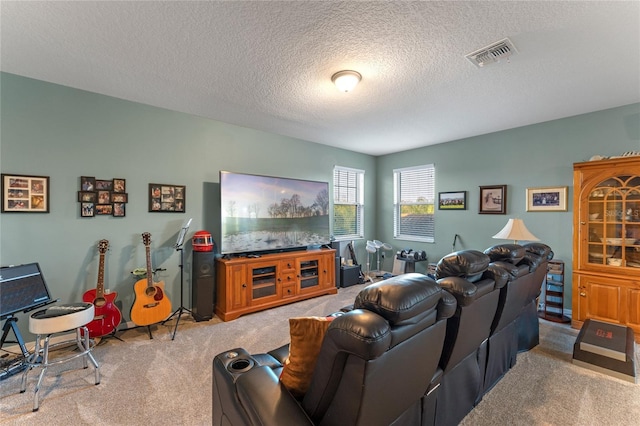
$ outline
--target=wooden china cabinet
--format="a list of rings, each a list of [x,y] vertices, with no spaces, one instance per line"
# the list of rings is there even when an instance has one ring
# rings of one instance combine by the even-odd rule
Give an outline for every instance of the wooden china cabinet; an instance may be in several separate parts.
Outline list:
[[[579,329],[587,318],[628,326],[634,330],[636,341],[640,341],[640,157],[623,157],[614,159],[593,161],[574,164],[574,236],[573,247],[572,326]]]

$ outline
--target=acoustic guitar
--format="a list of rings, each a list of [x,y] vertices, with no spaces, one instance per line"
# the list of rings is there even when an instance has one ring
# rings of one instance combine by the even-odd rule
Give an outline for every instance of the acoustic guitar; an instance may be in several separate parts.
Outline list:
[[[146,251],[146,277],[137,281],[134,286],[135,300],[131,310],[131,319],[137,326],[145,326],[157,323],[167,318],[171,312],[171,303],[164,290],[164,282],[154,282],[152,272],[150,252],[151,234],[146,232],[141,235]]]
[[[121,312],[114,303],[117,296],[117,292],[104,293],[104,276],[105,254],[108,249],[109,241],[105,239],[99,241],[98,245],[99,255],[99,265],[97,287],[86,291],[83,296],[83,301],[94,304],[94,318],[87,326],[90,338],[100,337],[114,332],[120,323],[122,318]]]

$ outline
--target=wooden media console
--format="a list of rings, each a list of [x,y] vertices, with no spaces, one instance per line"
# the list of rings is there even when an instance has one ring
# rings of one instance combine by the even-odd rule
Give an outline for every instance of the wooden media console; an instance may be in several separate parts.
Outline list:
[[[335,249],[315,249],[262,255],[255,257],[244,256],[217,259],[217,292],[215,312],[223,321],[233,320],[242,315],[322,295],[338,293],[335,282]]]

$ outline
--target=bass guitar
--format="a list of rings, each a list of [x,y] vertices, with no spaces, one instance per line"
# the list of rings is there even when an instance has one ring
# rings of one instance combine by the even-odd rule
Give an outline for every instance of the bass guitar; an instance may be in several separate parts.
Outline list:
[[[105,239],[99,241],[98,247],[99,253],[99,265],[97,287],[86,291],[83,296],[83,301],[88,302],[93,304],[95,313],[92,321],[87,324],[90,338],[100,337],[115,332],[122,319],[121,312],[114,303],[117,296],[116,292],[105,293],[104,288],[104,276],[105,254],[108,248],[109,241]]]
[[[150,252],[151,234],[146,232],[141,235],[146,251],[146,277],[137,281],[134,286],[135,300],[131,310],[131,319],[137,326],[146,326],[157,323],[167,318],[171,312],[171,303],[164,290],[164,282],[154,282],[152,272]]]

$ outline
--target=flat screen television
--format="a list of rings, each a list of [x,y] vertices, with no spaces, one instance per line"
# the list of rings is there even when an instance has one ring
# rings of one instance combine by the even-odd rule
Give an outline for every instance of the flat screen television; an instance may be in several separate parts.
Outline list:
[[[248,254],[258,252],[274,252],[301,249],[330,243],[329,197],[328,182],[323,182],[220,171],[221,230],[220,253],[225,254]]]
[[[26,312],[52,302],[49,291],[41,271],[38,263],[31,263],[27,264],[0,268],[0,318],[4,318],[21,311]]]

